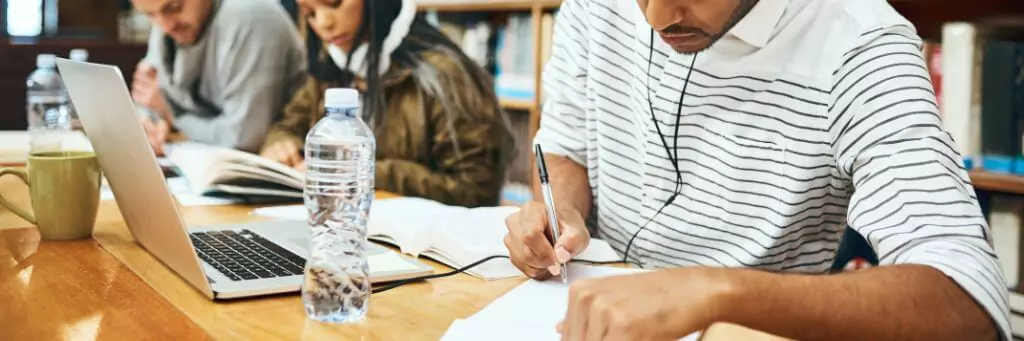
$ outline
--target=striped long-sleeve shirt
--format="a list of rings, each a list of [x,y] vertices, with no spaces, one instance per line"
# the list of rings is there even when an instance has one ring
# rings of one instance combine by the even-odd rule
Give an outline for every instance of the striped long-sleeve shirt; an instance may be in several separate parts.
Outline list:
[[[595,205],[591,220],[595,234],[623,253],[632,235],[637,234],[627,256],[632,261],[651,268],[695,265],[762,268],[768,270],[813,273],[827,272],[834,258],[842,231],[849,226],[866,238],[884,264],[924,264],[938,269],[955,281],[989,312],[1007,339],[1009,331],[1006,285],[992,247],[988,228],[954,142],[942,126],[934,93],[921,51],[922,43],[913,26],[884,0],[763,0],[711,48],[695,56],[678,54],[655,36],[634,0],[565,0],[557,19],[553,52],[544,72],[545,105],[536,141],[548,152],[565,156],[586,167]],[[677,177],[681,180],[675,200],[656,215],[676,189]]]

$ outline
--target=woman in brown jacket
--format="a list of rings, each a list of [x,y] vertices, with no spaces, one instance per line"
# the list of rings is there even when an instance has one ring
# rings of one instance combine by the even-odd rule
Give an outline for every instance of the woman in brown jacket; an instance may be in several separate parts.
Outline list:
[[[376,188],[408,196],[424,197],[448,204],[472,207],[497,205],[505,177],[505,166],[513,155],[514,143],[507,119],[500,109],[492,87],[492,79],[437,29],[418,16],[413,0],[297,0],[308,27],[306,35],[310,74],[304,86],[296,92],[280,118],[271,129],[262,152],[263,156],[302,169],[304,165],[300,151],[307,133],[324,114],[323,95],[328,87],[355,87],[363,93],[364,116],[377,137]]]

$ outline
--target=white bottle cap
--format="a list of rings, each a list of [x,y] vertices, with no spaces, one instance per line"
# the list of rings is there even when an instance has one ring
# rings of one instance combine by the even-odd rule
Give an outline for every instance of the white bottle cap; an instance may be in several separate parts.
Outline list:
[[[69,58],[71,60],[81,62],[86,62],[88,59],[89,55],[87,50],[83,49],[73,49],[70,51]]]
[[[39,54],[37,57],[37,68],[56,68],[56,56],[52,54]]]
[[[357,90],[350,88],[331,88],[326,90],[325,95],[325,107],[334,108],[355,108],[360,106],[359,98],[359,94]]]

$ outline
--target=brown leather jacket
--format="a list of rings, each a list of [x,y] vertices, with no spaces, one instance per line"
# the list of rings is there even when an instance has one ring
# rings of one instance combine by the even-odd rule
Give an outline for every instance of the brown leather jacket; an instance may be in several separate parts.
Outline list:
[[[467,102],[460,107],[473,108],[472,112],[460,113],[454,124],[457,135],[449,134],[447,118],[440,103],[420,90],[410,71],[393,67],[384,77],[387,116],[382,127],[374,133],[377,139],[376,188],[407,196],[423,197],[448,204],[471,207],[497,205],[505,178],[505,167],[511,134],[505,126],[496,96],[492,93],[474,87],[468,77],[457,65],[458,61],[441,53],[425,52],[421,57],[441,72],[439,82],[452,92],[458,91],[460,95],[452,97]],[[301,146],[308,131],[324,116],[323,97],[327,88],[340,86],[331,82],[321,82],[309,75],[304,86],[297,91],[283,110],[283,114],[271,128],[263,148],[289,138]]]

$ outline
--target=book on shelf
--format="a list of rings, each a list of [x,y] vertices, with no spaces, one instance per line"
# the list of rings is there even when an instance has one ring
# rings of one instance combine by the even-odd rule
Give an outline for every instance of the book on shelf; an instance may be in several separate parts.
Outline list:
[[[499,28],[496,46],[496,92],[501,99],[533,101],[537,94],[535,74],[535,66],[539,63],[544,64],[550,58],[554,26],[555,14],[545,13],[541,18],[541,23],[533,23],[533,17],[528,14],[516,14],[509,16],[507,24]],[[534,25],[539,25],[541,32],[541,42],[536,42],[533,29]],[[542,60],[537,61],[536,52],[539,47]]]
[[[985,44],[980,86],[981,98],[981,114],[980,141],[982,168],[992,172],[1024,174],[1024,160],[1021,156],[1022,133],[1021,124],[1024,117],[1021,113],[1024,108],[1024,43],[1009,41],[987,40]]]
[[[925,43],[922,53],[940,106],[940,116],[946,129],[951,135],[968,170],[983,169],[987,172],[1024,175],[1024,157],[1022,153],[1024,134],[1024,43],[1012,41],[1001,41],[981,35],[975,25],[968,23],[948,23],[943,26],[943,41],[939,43]]]
[[[289,167],[254,154],[232,149],[212,146],[191,142],[169,144],[167,159],[187,182],[193,193],[206,196],[225,197],[235,197],[253,202],[301,201],[304,183],[304,174]]]
[[[980,151],[980,104],[979,87],[981,51],[981,44],[976,27],[969,23],[949,23],[943,26],[942,56],[941,61],[942,83],[942,96],[939,101],[940,110],[943,122],[956,144],[967,168],[972,169],[978,162]]]

